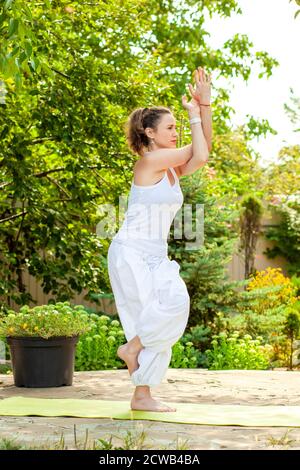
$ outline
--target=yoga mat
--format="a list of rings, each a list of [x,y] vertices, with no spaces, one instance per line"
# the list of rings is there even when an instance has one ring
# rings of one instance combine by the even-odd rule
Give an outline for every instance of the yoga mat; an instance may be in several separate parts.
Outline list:
[[[56,417],[60,416],[90,418],[108,418],[122,420],[145,420],[180,423],[185,424],[214,425],[227,426],[232,425],[256,427],[300,427],[300,406],[275,406],[271,405],[257,406],[189,403],[164,402],[177,408],[177,412],[155,412],[130,410],[130,401],[94,400],[65,398],[61,399],[23,397],[16,396],[0,400],[0,416],[33,416]]]

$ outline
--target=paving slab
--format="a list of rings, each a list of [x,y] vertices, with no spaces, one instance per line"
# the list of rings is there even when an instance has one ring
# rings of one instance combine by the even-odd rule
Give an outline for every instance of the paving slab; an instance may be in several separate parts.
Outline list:
[[[184,448],[191,450],[224,449],[279,449],[300,450],[300,428],[271,427],[215,426],[192,425],[142,420],[125,420],[61,417],[23,417],[1,416],[0,421],[0,437],[15,438],[21,445],[56,444],[63,435],[66,446],[70,449],[75,448],[74,428],[77,441],[83,444],[87,434],[89,444],[95,439],[104,439],[108,441],[112,435],[112,443],[116,446],[124,445],[124,439],[129,432],[132,437],[140,438],[137,445],[139,449]],[[270,371],[242,370],[210,371],[206,369],[179,369],[169,368],[164,380],[159,386],[152,389],[152,396],[166,402],[254,405],[300,405],[300,371],[274,370]],[[12,375],[0,375],[0,399],[21,395],[27,397],[56,398],[72,398],[118,400],[128,400],[128,405],[135,388],[129,379],[128,370],[118,370],[75,372],[72,386],[52,388],[33,388],[15,387]]]

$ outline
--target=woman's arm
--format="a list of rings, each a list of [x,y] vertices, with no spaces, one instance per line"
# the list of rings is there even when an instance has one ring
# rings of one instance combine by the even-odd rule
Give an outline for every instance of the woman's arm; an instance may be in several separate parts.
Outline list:
[[[200,118],[200,122],[190,124],[191,128],[192,140],[192,155],[190,159],[185,163],[181,165],[176,168],[178,176],[190,175],[208,162],[209,152],[206,140],[203,131],[199,107],[195,107],[197,108],[189,111],[189,119],[196,117]]]
[[[192,144],[187,145],[179,149],[158,149],[151,152],[143,158],[143,163],[150,166],[152,170],[160,170],[170,167],[176,168],[176,172],[178,176],[188,175],[193,173],[199,168],[207,163],[209,154],[209,149],[204,130],[211,142],[209,119],[204,119],[204,123],[202,122],[201,113],[201,107],[198,100],[193,95],[194,91],[191,84],[189,84],[192,97],[191,101],[187,103],[187,99],[186,95],[182,96],[182,103],[185,109],[187,109],[189,115],[189,119],[198,118],[198,122],[191,124]],[[209,90],[209,80],[205,86],[201,88],[202,92]]]
[[[200,106],[200,114],[201,120],[202,130],[207,146],[208,152],[210,152],[212,148],[212,125],[211,110],[210,106]],[[177,173],[178,177],[193,174],[199,167],[195,161],[191,161],[193,157],[193,144],[189,144],[191,145],[191,155],[188,161],[181,165],[176,167],[175,170]],[[203,166],[206,162],[202,164],[199,166]],[[192,135],[193,137],[193,130]]]
[[[206,140],[209,151],[210,152],[212,148],[212,117],[210,104],[211,102],[211,74],[206,74],[202,67],[198,67],[194,72],[195,86],[195,90],[190,83],[189,88],[192,96],[198,103],[200,107],[200,111],[201,115],[203,132]]]
[[[189,116],[190,120],[194,116],[198,116],[201,118],[201,122],[196,124],[191,124],[192,140],[192,154],[190,159],[185,163],[176,168],[178,176],[181,176],[193,174],[196,170],[205,164],[208,160],[209,153],[212,147],[212,127],[211,110],[209,105],[210,103],[210,76],[206,77],[204,72],[196,70],[195,69],[196,89],[195,91],[190,83],[189,86],[190,92],[193,98],[192,101],[196,106],[192,114],[189,110]],[[204,159],[203,155],[208,155]],[[199,158],[199,154],[203,156]]]
[[[204,106],[200,105],[200,111],[202,123],[202,127],[205,138],[207,143],[208,151],[211,152],[212,146],[212,118],[211,107],[209,106]]]
[[[185,94],[182,98],[182,102],[183,106],[188,112],[190,120],[196,117],[196,122],[191,123],[192,143],[184,147],[177,149],[168,149],[168,148],[153,150],[142,158],[143,164],[155,171],[159,171],[170,167],[177,168],[177,175],[181,176],[184,174],[191,174],[207,162],[209,153],[206,141],[203,132],[200,114],[200,108],[198,103],[193,97],[189,103]]]

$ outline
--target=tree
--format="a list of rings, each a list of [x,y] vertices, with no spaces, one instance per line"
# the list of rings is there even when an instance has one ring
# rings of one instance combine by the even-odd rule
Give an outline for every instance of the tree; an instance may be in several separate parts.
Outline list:
[[[32,301],[23,282],[24,268],[41,281],[44,291],[51,294],[55,300],[67,300],[88,287],[88,300],[95,300],[110,289],[105,262],[108,239],[99,239],[95,233],[95,226],[99,222],[98,207],[104,203],[118,204],[119,195],[128,192],[132,168],[135,159],[128,151],[123,132],[123,126],[131,110],[138,106],[157,104],[169,105],[182,121],[184,133],[188,123],[179,103],[191,71],[200,65],[228,77],[234,74],[247,79],[251,72],[251,63],[256,62],[261,65],[261,76],[269,76],[278,62],[263,51],[253,53],[251,43],[245,35],[235,35],[225,43],[223,50],[212,50],[205,42],[204,10],[228,16],[239,8],[234,0],[197,1],[190,0],[188,5],[179,5],[169,0],[147,0],[147,7],[139,0],[112,0],[92,3],[47,1],[42,4],[18,0],[14,2],[7,0],[2,5],[0,24],[1,38],[0,73],[7,91],[5,102],[0,105],[0,239],[2,250],[0,257],[1,270],[0,291],[4,304],[9,304],[12,299],[21,304]],[[216,91],[214,120],[215,134],[227,132],[230,128],[230,111],[226,104],[229,95],[222,89]],[[182,146],[188,141],[185,133]]]
[[[255,270],[254,265],[256,249],[256,246],[261,226],[261,220],[263,209],[261,202],[257,198],[251,195],[245,197],[241,205],[243,207],[240,218],[240,225],[241,243],[240,250],[244,252],[245,270],[244,276],[246,280]]]
[[[286,335],[290,342],[289,364],[288,365],[289,369],[292,370],[293,368],[293,357],[294,349],[293,344],[299,333],[300,325],[300,319],[299,312],[294,308],[290,308],[292,307],[286,309],[286,316],[284,332]]]

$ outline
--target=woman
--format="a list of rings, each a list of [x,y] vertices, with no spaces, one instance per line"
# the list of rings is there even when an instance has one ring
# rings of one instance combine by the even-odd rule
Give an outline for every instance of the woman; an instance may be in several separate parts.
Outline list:
[[[177,129],[175,119],[170,109],[160,106],[136,109],[131,114],[127,124],[127,140],[132,151],[142,157],[135,163],[134,174],[128,201],[128,208],[122,226],[111,242],[108,252],[108,270],[117,310],[128,342],[118,348],[117,354],[127,365],[132,382],[136,387],[131,402],[131,409],[136,410],[163,411],[176,411],[176,409],[156,400],[151,396],[150,388],[160,384],[168,368],[171,359],[172,347],[182,336],[187,324],[190,306],[190,298],[185,284],[179,273],[180,267],[176,261],[168,259],[168,247],[167,240],[171,224],[177,212],[183,204],[183,196],[179,182],[179,177],[193,173],[207,162],[211,144],[210,86],[211,79],[200,66],[195,72],[196,90],[189,84],[192,99],[189,103],[185,94],[182,98],[183,107],[188,111],[191,127],[192,143],[176,150]]]

